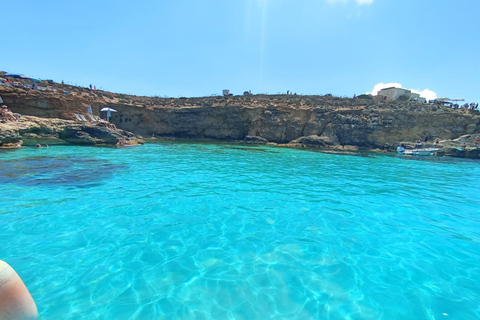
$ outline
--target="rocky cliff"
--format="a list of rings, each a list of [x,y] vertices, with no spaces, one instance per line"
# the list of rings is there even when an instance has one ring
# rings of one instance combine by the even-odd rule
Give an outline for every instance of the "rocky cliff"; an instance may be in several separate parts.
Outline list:
[[[110,128],[104,123],[79,123],[75,121],[52,118],[41,118],[33,116],[23,116],[17,121],[3,121],[0,125],[0,147],[7,148],[17,148],[25,144],[33,145],[47,143],[69,143],[79,145],[128,146],[142,144],[144,143],[143,139],[129,132],[120,129]]]
[[[281,144],[291,143],[329,148],[394,149],[400,141],[408,141],[423,140],[427,134],[431,141],[437,138],[441,140],[453,139],[463,135],[480,133],[480,114],[477,110],[455,109],[434,105],[405,102],[385,102],[372,99],[358,99],[318,96],[272,95],[190,98],[167,98],[131,96],[100,91],[93,91],[83,88],[49,83],[45,85],[58,91],[42,91],[0,86],[0,96],[13,112],[47,118],[54,118],[74,120],[74,113],[87,113],[88,104],[91,104],[95,114],[100,115],[99,109],[107,106],[117,110],[110,120],[119,128],[145,137],[158,136],[203,139],[242,140],[273,142]]]

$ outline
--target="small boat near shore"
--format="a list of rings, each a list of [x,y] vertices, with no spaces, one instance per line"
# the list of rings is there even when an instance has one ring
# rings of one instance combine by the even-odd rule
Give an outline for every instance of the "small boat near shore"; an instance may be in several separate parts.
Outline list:
[[[400,146],[397,149],[397,153],[400,155],[422,156],[434,156],[439,149],[440,148],[432,148],[412,149],[405,149],[404,147]]]

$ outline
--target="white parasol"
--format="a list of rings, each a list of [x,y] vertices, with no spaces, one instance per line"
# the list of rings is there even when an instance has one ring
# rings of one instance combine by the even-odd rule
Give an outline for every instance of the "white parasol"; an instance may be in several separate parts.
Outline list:
[[[107,107],[105,107],[100,110],[100,111],[104,112],[105,111],[107,112],[106,119],[107,117],[107,122],[111,116],[111,112],[117,112],[117,110]]]

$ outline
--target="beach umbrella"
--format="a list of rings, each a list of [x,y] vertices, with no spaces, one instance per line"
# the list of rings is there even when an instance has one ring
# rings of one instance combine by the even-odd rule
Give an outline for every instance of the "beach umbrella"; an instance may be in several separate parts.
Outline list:
[[[89,104],[87,113],[92,114],[93,113],[92,110],[91,105]]]
[[[462,101],[466,101],[464,99],[458,98],[454,98],[456,99],[450,99],[450,101],[454,102],[452,103],[457,103]]]
[[[40,82],[41,80],[37,78],[35,78],[22,74],[16,74],[8,73],[3,76],[15,78],[26,79],[31,81]]]
[[[18,78],[23,78],[24,75],[18,74],[6,73],[8,74],[3,75],[7,77]]]
[[[108,107],[105,107],[100,110],[100,111],[104,112],[105,110],[107,113],[106,118],[107,116],[107,122],[111,116],[111,112],[117,112],[116,110]]]
[[[117,110],[107,107],[105,107],[100,110],[100,111],[105,112],[103,111],[117,112]]]

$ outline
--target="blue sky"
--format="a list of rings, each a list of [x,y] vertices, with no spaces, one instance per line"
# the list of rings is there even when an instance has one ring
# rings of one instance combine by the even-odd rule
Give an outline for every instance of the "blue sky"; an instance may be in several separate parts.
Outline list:
[[[288,90],[301,94],[331,94],[345,96],[369,92],[379,83],[398,83],[407,88],[422,91],[428,89],[439,97],[463,98],[470,102],[480,102],[479,76],[480,72],[480,1],[470,0],[197,0],[151,0],[135,1],[117,0],[51,1],[25,0],[21,1],[1,1],[2,28],[0,70],[27,74],[31,76],[85,86],[91,84],[108,91],[155,96],[208,96],[221,93],[222,89],[230,89],[235,95],[249,89],[254,93],[282,93]]]

